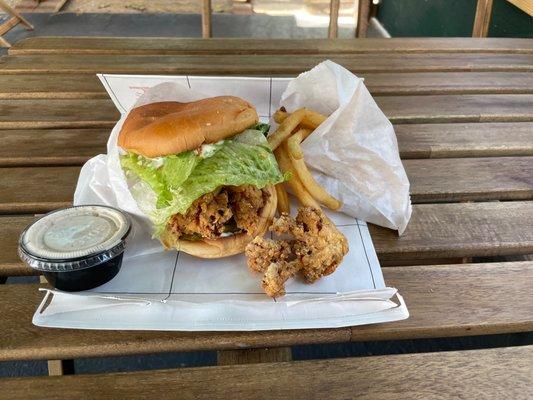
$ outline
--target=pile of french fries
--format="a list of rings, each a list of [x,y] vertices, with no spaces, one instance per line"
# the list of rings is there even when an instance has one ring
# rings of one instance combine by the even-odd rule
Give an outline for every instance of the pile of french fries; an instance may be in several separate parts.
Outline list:
[[[285,184],[289,185],[292,192],[303,206],[310,206],[319,209],[321,204],[334,211],[341,207],[341,202],[332,196],[321,186],[315,180],[307,167],[302,150],[301,144],[327,117],[316,112],[303,108],[290,113],[281,108],[275,112],[274,119],[279,125],[277,130],[268,137],[268,142],[275,155],[282,172],[290,172],[292,177],[288,182],[276,185],[278,201],[278,213],[290,213],[290,206]]]

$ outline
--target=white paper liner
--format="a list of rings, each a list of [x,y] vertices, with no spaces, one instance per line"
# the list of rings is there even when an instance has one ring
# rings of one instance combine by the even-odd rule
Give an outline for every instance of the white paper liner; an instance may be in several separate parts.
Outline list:
[[[409,185],[399,159],[393,128],[376,105],[360,79],[328,60],[292,81],[285,78],[206,77],[170,77],[107,75],[99,76],[123,116],[110,133],[106,154],[90,159],[82,168],[74,197],[74,204],[104,204],[124,209],[133,217],[132,228],[120,273],[110,282],[91,291],[76,293],[49,291],[32,320],[37,326],[91,329],[190,330],[252,330],[322,328],[347,326],[400,320],[408,317],[407,307],[396,289],[386,287],[365,220],[403,230],[410,216]],[[345,213],[325,212],[348,238],[350,251],[336,272],[309,286],[297,278],[287,282],[287,295],[273,301],[260,290],[261,275],[253,275],[246,269],[244,255],[215,260],[202,260],[182,253],[164,252],[159,242],[150,238],[152,224],[139,208],[131,194],[119,161],[120,151],[116,144],[118,134],[130,106],[165,100],[188,101],[218,95],[235,95],[244,97],[255,105],[262,120],[268,120],[281,101],[288,109],[304,106],[332,115],[317,131],[304,144],[306,159],[314,168],[315,177],[343,202]],[[321,103],[310,102],[318,92]]]

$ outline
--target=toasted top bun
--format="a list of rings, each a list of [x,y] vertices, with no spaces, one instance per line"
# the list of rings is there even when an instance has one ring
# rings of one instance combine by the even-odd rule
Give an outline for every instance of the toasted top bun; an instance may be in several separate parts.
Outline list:
[[[231,96],[220,96],[188,103],[170,102],[163,102],[153,103],[138,107],[131,110],[123,125],[118,137],[118,145],[124,149],[151,158],[165,156],[195,149],[205,143],[214,143],[239,133],[258,122],[258,116],[254,107],[243,99]]]
[[[246,245],[259,235],[263,235],[271,224],[277,208],[277,198],[275,188],[271,185],[265,188],[270,194],[267,202],[261,210],[258,220],[257,229],[249,234],[243,233],[216,239],[206,239],[195,241],[180,240],[167,228],[159,238],[166,249],[174,249],[202,258],[220,258],[230,256],[244,252]]]

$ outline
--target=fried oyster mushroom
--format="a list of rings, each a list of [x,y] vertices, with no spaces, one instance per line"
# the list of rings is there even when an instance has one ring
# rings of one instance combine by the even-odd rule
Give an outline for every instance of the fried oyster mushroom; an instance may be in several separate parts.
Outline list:
[[[296,260],[291,261],[284,261],[272,262],[268,267],[264,275],[261,285],[266,294],[270,297],[279,297],[285,295],[285,282],[289,279],[296,275],[301,268],[301,264]]]
[[[265,273],[270,264],[276,261],[286,261],[291,255],[292,250],[289,242],[280,240],[277,241],[257,236],[245,247],[245,254],[247,258],[249,269],[253,272]]]
[[[252,271],[264,273],[262,284],[264,290],[270,297],[277,297],[285,294],[284,283],[299,272],[307,283],[313,283],[323,276],[333,273],[348,251],[348,243],[345,237],[324,214],[321,210],[310,207],[303,207],[298,210],[297,218],[293,219],[290,215],[284,213],[274,221],[269,230],[281,237],[290,236],[291,240],[283,239],[274,240],[257,237],[247,246],[245,253],[247,257],[249,267]]]

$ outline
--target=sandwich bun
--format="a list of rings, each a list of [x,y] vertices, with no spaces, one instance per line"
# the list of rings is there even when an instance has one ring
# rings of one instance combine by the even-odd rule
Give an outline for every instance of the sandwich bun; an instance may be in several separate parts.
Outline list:
[[[118,145],[125,150],[151,158],[166,156],[196,149],[203,144],[215,143],[223,139],[231,137],[239,133],[258,122],[258,115],[254,107],[243,99],[232,96],[219,96],[188,103],[170,102],[157,102],[138,107],[130,111],[122,127],[118,137]]]
[[[203,144],[215,143],[221,140],[232,137],[258,122],[258,115],[254,107],[243,99],[232,96],[220,96],[187,103],[173,102],[159,102],[137,107],[130,111],[119,132],[118,145],[125,150],[150,158],[161,157],[196,149]],[[175,249],[202,258],[220,258],[242,253],[245,247],[255,236],[264,234],[272,222],[277,206],[277,197],[273,186],[263,188],[270,194],[258,217],[256,232],[242,233],[215,239],[204,239],[196,241],[179,240],[167,227],[159,238],[166,250]]]
[[[204,239],[196,241],[188,241],[179,239],[167,228],[159,238],[166,250],[175,249],[200,258],[220,258],[242,253],[249,242],[259,235],[263,235],[268,229],[271,224],[276,211],[277,203],[276,191],[272,185],[263,188],[270,194],[258,217],[258,222],[257,229],[249,234],[243,233],[216,239]]]

